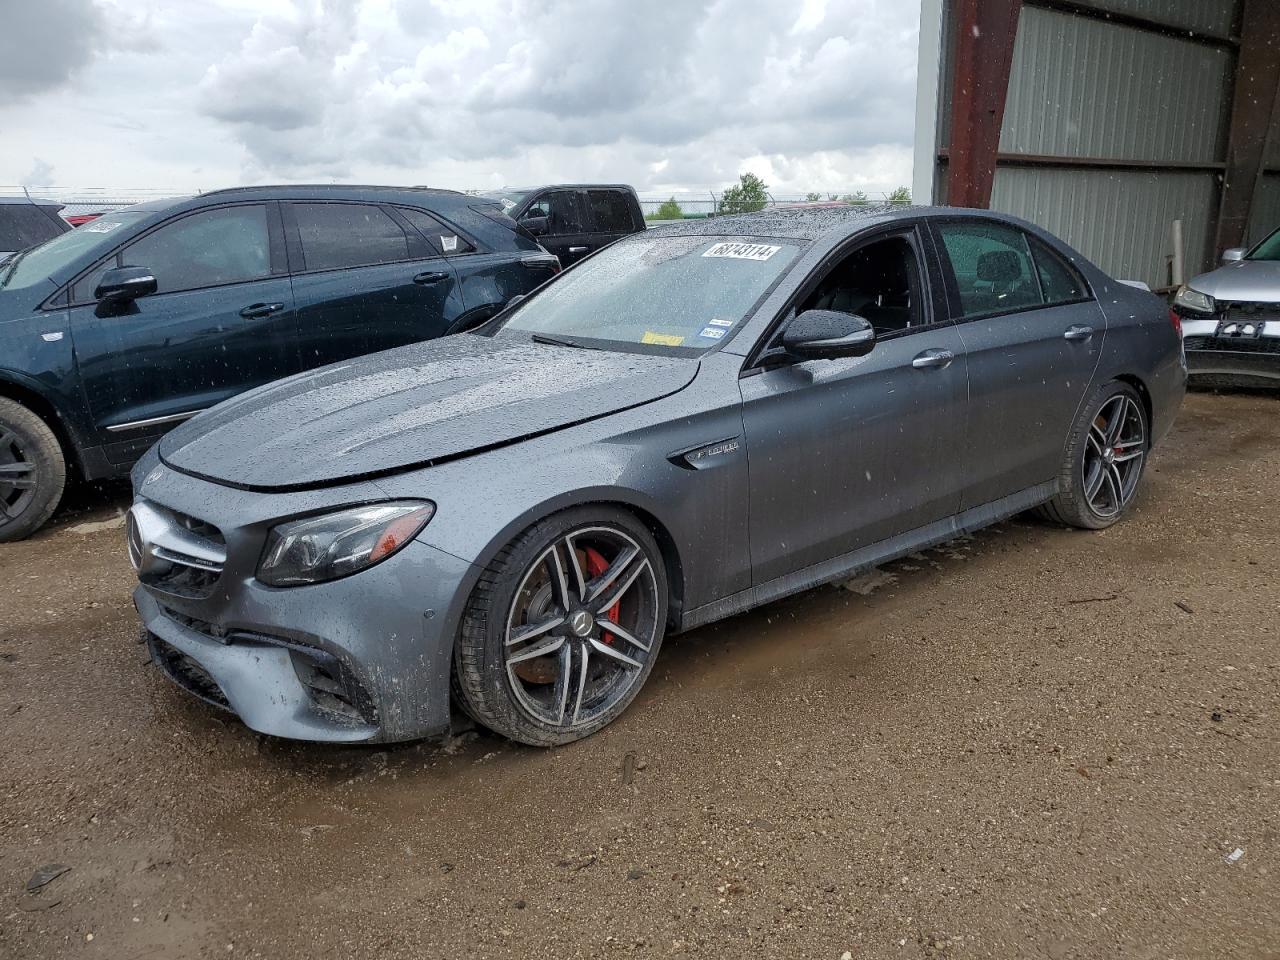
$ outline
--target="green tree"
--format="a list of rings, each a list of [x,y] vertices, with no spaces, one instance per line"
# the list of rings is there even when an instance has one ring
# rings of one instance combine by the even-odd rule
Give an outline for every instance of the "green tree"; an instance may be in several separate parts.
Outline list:
[[[901,186],[889,194],[886,202],[898,204],[910,204],[912,199],[910,188],[906,186]]]
[[[821,194],[817,192],[807,192],[804,198],[806,202],[816,202],[821,200]]]
[[[768,204],[767,184],[757,176],[749,172],[741,175],[739,183],[726,189],[721,197],[720,212],[726,214],[748,213],[761,210]]]
[[[683,218],[683,211],[673,196],[666,201],[662,202],[655,213],[650,215],[647,219],[660,220],[678,220]]]
[[[870,201],[867,196],[863,191],[859,190],[852,193],[846,194],[840,197],[842,201],[848,204],[857,206],[868,205]]]

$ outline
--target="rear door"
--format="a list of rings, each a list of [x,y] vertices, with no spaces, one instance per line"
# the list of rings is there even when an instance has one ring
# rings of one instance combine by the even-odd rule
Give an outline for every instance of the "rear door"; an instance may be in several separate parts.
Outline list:
[[[200,210],[170,220],[115,252],[71,286],[69,317],[79,372],[88,404],[112,462],[128,464],[172,424],[249,388],[295,373],[299,368],[291,294],[277,204],[259,202]],[[96,303],[92,293],[105,271],[117,265],[147,267],[156,277],[158,292],[123,305]]]
[[[283,204],[302,365],[304,369],[444,335],[464,310],[456,275],[440,245],[423,236],[389,205],[334,201],[293,201]]]
[[[590,189],[584,191],[592,232],[589,248],[591,253],[623,237],[643,229],[643,222],[637,224],[630,195],[624,191],[613,189]]]
[[[545,249],[558,257],[562,266],[566,268],[584,257],[590,252],[593,239],[580,191],[574,190],[556,190],[542,193],[532,200],[520,217],[521,221],[537,217],[546,217],[547,229],[545,233],[537,235],[537,239]]]
[[[968,357],[970,409],[966,450],[968,484],[961,507],[965,509],[985,504],[1054,479],[1060,467],[1069,430],[1096,370],[1106,329],[1105,316],[1080,275],[1062,255],[1014,225],[973,218],[934,222],[947,282],[950,310]]]

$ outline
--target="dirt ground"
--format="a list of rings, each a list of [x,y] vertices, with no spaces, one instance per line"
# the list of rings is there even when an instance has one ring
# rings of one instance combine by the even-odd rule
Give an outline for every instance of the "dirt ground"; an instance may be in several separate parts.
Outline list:
[[[1081,534],[1023,517],[841,587],[819,589],[671,641],[641,700],[612,728],[572,748],[539,752],[473,733],[445,745],[331,749],[261,738],[169,685],[139,647],[118,513],[128,504],[124,486],[79,493],[52,526],[28,543],[0,546],[0,957],[206,958],[785,957],[1280,958],[1280,397],[1190,394],[1175,432],[1155,454],[1133,516],[1108,532]],[[34,894],[25,885],[46,863],[72,868]]]

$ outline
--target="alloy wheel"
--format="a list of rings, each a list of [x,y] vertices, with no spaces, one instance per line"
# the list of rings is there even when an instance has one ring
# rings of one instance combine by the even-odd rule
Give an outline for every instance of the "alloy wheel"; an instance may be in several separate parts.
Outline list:
[[[16,433],[0,424],[0,522],[15,519],[24,512],[35,495],[37,480],[36,464],[28,459]]]
[[[515,594],[508,614],[503,652],[508,682],[518,705],[534,719],[564,730],[589,723],[629,696],[646,674],[645,668],[659,636],[657,582],[649,557],[633,538],[618,528],[588,525],[568,532],[542,551],[526,571]]]
[[[1138,404],[1128,393],[1119,393],[1104,402],[1091,422],[1083,454],[1083,490],[1088,505],[1100,518],[1109,519],[1119,514],[1133,497],[1140,479],[1147,446],[1145,416]]]

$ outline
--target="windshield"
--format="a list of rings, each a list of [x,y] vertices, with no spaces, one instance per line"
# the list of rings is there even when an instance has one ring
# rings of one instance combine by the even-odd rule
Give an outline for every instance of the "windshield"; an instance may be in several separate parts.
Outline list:
[[[1280,228],[1263,240],[1247,254],[1246,260],[1272,261],[1280,261]]]
[[[517,310],[503,327],[540,337],[568,340],[570,344],[647,352],[697,353],[713,347],[737,325],[798,255],[798,246],[748,239],[730,239],[701,236],[641,238],[612,245],[571,271]]]
[[[512,212],[530,192],[529,190],[521,190],[505,189],[481,194],[482,198],[493,200],[500,204],[504,213],[510,216]]]
[[[107,214],[80,227],[58,236],[15,256],[0,266],[0,289],[20,289],[30,287],[54,277],[71,263],[85,254],[100,248],[104,251],[116,242],[118,229],[148,215],[144,212],[116,212]]]

